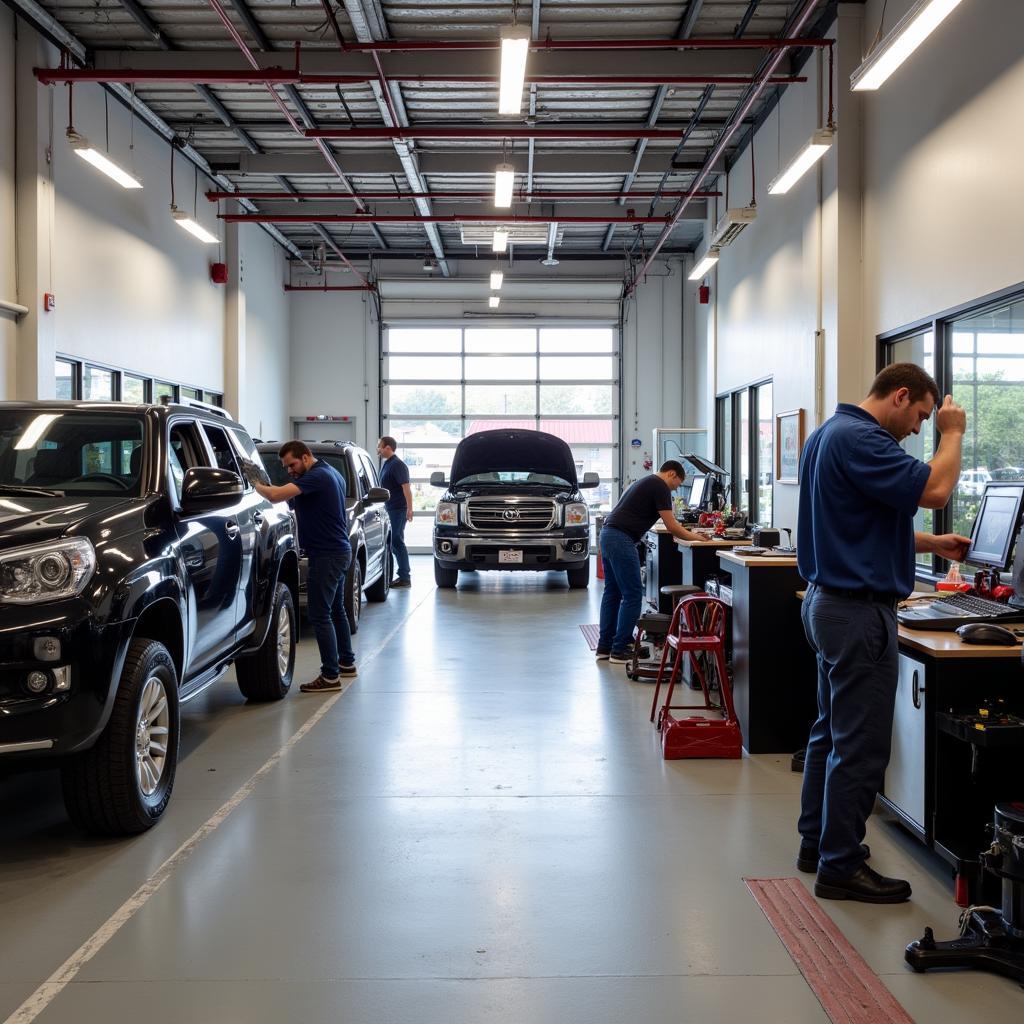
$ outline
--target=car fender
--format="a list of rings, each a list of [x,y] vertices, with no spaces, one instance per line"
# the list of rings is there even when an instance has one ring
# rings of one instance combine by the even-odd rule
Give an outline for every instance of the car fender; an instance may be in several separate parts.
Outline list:
[[[273,610],[273,601],[279,582],[284,582],[290,589],[296,610],[299,606],[298,582],[299,578],[298,554],[294,537],[291,533],[281,533],[275,543],[274,569],[271,585],[266,589],[256,613],[254,629],[242,654],[253,653],[263,645],[270,627]]]

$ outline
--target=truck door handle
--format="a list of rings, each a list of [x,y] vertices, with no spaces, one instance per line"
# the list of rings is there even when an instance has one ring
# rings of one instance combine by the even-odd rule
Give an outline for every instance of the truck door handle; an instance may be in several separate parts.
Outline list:
[[[921,709],[920,694],[925,691],[925,687],[919,684],[919,671],[915,670],[912,677],[912,698],[914,709]]]
[[[253,513],[253,519],[254,523],[258,526],[263,524],[265,518],[263,512],[256,510]]]
[[[225,532],[228,538],[233,539],[237,538],[240,533],[240,529],[237,523],[233,521],[228,521],[225,525]]]

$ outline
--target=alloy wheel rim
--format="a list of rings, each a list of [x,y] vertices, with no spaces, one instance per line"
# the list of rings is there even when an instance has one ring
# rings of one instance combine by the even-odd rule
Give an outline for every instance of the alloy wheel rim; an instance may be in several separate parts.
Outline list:
[[[137,713],[135,744],[135,767],[137,783],[141,792],[147,797],[151,797],[159,788],[166,770],[170,721],[169,701],[164,683],[160,677],[155,675],[148,678],[144,686]]]
[[[290,664],[292,647],[292,628],[291,617],[286,606],[282,605],[279,612],[277,628],[277,658],[279,675],[282,679],[287,676]]]

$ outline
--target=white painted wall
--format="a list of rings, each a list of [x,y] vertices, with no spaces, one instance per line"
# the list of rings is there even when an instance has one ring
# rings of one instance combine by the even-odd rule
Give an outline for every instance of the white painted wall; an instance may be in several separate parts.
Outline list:
[[[15,238],[15,78],[14,15],[3,7],[0,11],[0,300],[28,305],[24,296],[19,298],[17,284]],[[0,311],[0,396],[11,393],[15,376],[16,324],[13,316]]]

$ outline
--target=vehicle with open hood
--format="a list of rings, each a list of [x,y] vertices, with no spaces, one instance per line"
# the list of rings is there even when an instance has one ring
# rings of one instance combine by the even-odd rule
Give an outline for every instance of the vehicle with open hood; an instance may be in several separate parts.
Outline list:
[[[461,441],[455,452],[449,481],[438,471],[431,476],[431,485],[446,488],[436,508],[433,544],[435,580],[440,588],[456,587],[460,570],[565,570],[571,589],[588,587],[590,570],[590,513],[580,489],[597,487],[600,481],[596,473],[585,473],[581,482],[569,444],[552,434],[524,429],[497,429],[473,434]]]

